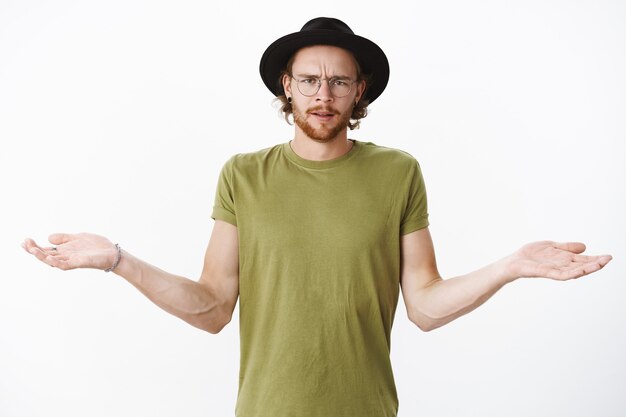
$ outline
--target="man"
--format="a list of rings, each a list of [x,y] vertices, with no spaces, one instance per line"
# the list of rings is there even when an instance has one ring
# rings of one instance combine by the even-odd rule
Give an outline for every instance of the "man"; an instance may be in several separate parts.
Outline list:
[[[390,360],[390,336],[400,289],[411,321],[424,331],[435,329],[475,309],[506,284],[520,277],[545,277],[558,280],[577,278],[603,268],[613,257],[580,255],[586,249],[583,243],[534,242],[475,272],[444,281],[438,273],[429,228],[426,193],[420,166],[414,157],[403,151],[347,138],[347,128],[355,128],[367,112],[367,105],[381,96],[390,72],[385,54],[375,43],[354,34],[346,24],[336,19],[318,18],[307,22],[301,30],[276,40],[262,55],[260,70],[264,83],[280,100],[288,122],[292,116],[296,126],[293,140],[254,152],[234,155],[221,168],[212,216],[215,222],[207,249],[202,274],[198,282],[169,273],[140,260],[103,237],[92,234],[53,234],[48,238],[54,247],[39,247],[31,238],[24,241],[24,248],[45,263],[61,269],[92,268],[111,270],[129,281],[157,305],[193,325],[215,334],[229,323],[239,297],[241,348],[239,391],[236,409],[237,417],[329,417],[333,416],[388,417],[397,415],[398,402]]]

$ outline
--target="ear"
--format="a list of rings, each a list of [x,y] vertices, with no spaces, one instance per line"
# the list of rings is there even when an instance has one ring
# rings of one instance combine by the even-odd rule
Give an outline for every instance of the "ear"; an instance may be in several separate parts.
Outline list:
[[[282,78],[282,82],[283,88],[287,96],[291,96],[291,78],[288,74],[284,74]]]
[[[365,92],[366,87],[366,83],[365,80],[362,80],[357,83],[357,87],[355,99],[355,102],[359,102]]]

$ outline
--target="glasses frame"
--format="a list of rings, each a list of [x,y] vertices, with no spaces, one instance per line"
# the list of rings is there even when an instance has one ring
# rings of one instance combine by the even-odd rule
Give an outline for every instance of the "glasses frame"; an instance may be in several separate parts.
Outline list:
[[[292,74],[289,74],[290,78],[296,81],[298,90],[302,95],[307,97],[311,97],[317,94],[321,87],[322,81],[327,81],[329,88],[329,90],[334,97],[339,98],[347,97],[352,91],[352,86],[359,80],[346,79],[338,77],[325,78],[311,77],[300,79],[295,78]],[[350,88],[348,92],[344,95],[338,96],[332,92],[331,80],[337,80],[337,79],[341,80],[345,80],[350,82]],[[299,86],[301,82],[308,79],[317,79],[317,89],[311,94],[307,94],[303,93]]]

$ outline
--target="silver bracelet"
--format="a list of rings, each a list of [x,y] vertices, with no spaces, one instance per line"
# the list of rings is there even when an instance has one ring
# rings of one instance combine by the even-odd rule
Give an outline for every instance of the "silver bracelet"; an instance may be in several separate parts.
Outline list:
[[[109,272],[116,268],[119,263],[121,259],[121,249],[119,245],[119,244],[116,243],[115,245],[118,251],[116,260],[113,266],[109,268],[104,270],[105,272]]]

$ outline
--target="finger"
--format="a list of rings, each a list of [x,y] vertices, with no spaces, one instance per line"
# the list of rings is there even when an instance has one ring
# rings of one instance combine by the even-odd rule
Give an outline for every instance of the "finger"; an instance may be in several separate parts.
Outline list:
[[[75,239],[75,235],[71,234],[63,233],[54,233],[50,235],[49,234],[48,240],[52,243],[58,245],[69,242],[70,241],[74,239]]]
[[[603,268],[606,263],[603,264],[599,262],[589,262],[575,267],[565,268],[562,275],[564,279],[572,279],[579,278],[583,276],[588,275],[599,270]]]
[[[574,255],[572,258],[572,262],[581,263],[599,262],[603,265],[606,265],[612,258],[612,256],[610,255],[586,256],[588,255]]]
[[[50,251],[48,252],[44,251],[45,255],[49,257],[52,257],[56,259],[69,259],[70,256],[66,254],[62,253],[60,253],[57,251]]]
[[[600,262],[603,266],[609,263],[613,258],[611,255],[601,255],[600,258],[601,259],[597,262]]]
[[[545,275],[546,278],[563,281],[581,277],[581,276],[585,275],[584,271],[582,267],[575,267],[577,268],[561,269],[552,269],[548,271]]]
[[[75,262],[71,261],[69,257],[61,255],[53,255],[44,253],[41,249],[37,248],[33,248],[31,252],[40,260],[45,263],[52,267],[56,267],[63,270],[73,269],[77,267]]]
[[[38,246],[35,242],[30,239],[26,239],[22,244],[22,248],[23,248],[28,252],[30,253],[30,249],[33,248],[37,248],[46,253],[47,254],[53,254],[53,255],[58,253],[58,249],[54,247],[42,247]]]
[[[597,271],[603,267],[604,266],[596,262],[591,262],[593,263],[587,263],[578,268],[574,269],[571,273],[577,278],[586,275],[590,274]]]
[[[577,255],[574,255],[571,259],[572,262],[581,263],[585,263],[594,262],[598,260],[600,258],[597,256]]]
[[[558,249],[564,250],[575,253],[581,253],[585,251],[586,247],[584,243],[580,242],[554,242],[552,246]]]
[[[52,266],[58,268],[62,270],[68,270],[76,268],[76,264],[75,266],[70,260],[65,259],[61,259],[57,257],[48,257],[47,262],[45,262]]]
[[[41,249],[35,242],[35,241],[27,237],[23,243],[23,246],[29,253],[32,248],[37,248]]]
[[[41,261],[52,266],[51,262],[54,258],[55,257],[51,256],[44,252],[38,247],[33,247],[29,248],[29,252]]]

